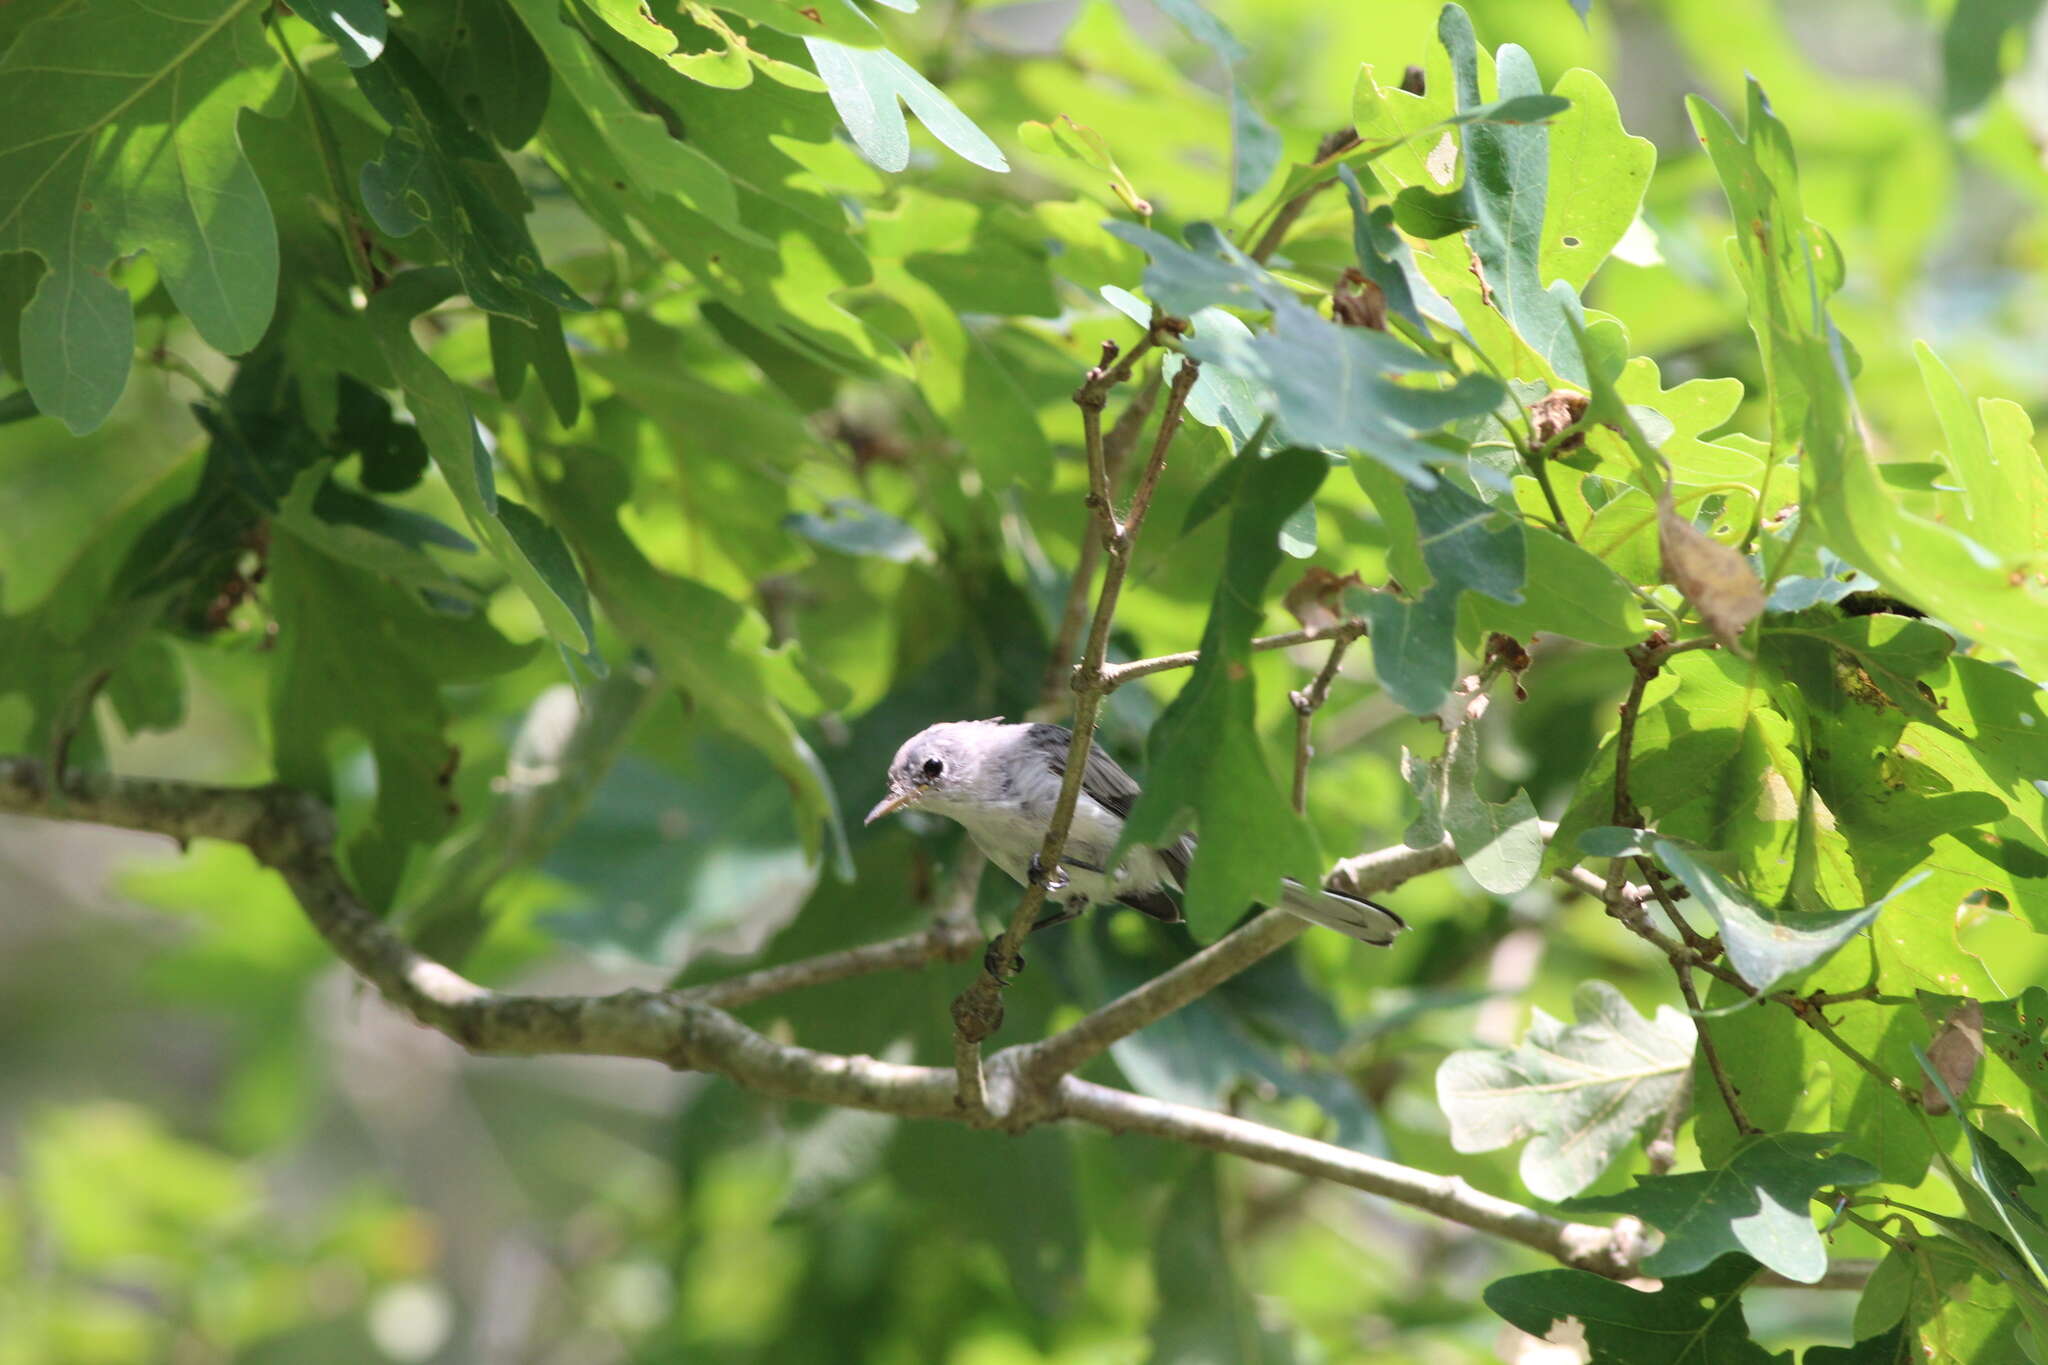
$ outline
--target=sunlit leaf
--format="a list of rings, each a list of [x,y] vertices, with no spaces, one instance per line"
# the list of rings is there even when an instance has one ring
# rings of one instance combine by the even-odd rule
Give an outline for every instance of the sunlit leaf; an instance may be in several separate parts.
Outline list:
[[[1538,1197],[1561,1200],[1590,1185],[1639,1130],[1662,1115],[1687,1083],[1695,1037],[1692,1021],[1665,1005],[1652,1021],[1644,1018],[1609,984],[1591,980],[1579,986],[1574,998],[1577,1022],[1568,1026],[1537,1009],[1523,1041],[1511,1051],[1455,1051],[1437,1068],[1437,1098],[1450,1122],[1453,1146],[1460,1151],[1486,1151],[1527,1140],[1519,1165],[1523,1181]]]
[[[275,309],[279,257],[274,221],[255,172],[241,150],[235,122],[242,108],[272,109],[283,89],[283,64],[263,37],[262,6],[247,0],[174,0],[168,4],[96,0],[51,10],[23,28],[0,60],[0,252],[32,251],[49,267],[20,317],[22,375],[38,407],[80,434],[99,426],[122,393],[135,343],[130,301],[107,272],[116,257],[148,251],[178,307],[212,346],[231,355],[250,350],[263,335]]]
[[[1857,1186],[1877,1180],[1877,1169],[1855,1158],[1831,1153],[1835,1135],[1802,1133],[1757,1135],[1716,1168],[1692,1173],[1638,1177],[1634,1187],[1618,1194],[1578,1198],[1570,1204],[1576,1210],[1632,1214],[1660,1228],[1665,1244],[1643,1262],[1644,1272],[1663,1278],[1701,1271],[1725,1253],[1741,1252],[1794,1281],[1812,1284],[1827,1270],[1827,1248],[1814,1224],[1813,1196],[1826,1186]]]

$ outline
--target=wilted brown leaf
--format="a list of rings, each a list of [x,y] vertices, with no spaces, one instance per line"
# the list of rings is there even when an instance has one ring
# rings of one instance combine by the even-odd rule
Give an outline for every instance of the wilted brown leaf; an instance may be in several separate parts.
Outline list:
[[[1355,268],[1348,268],[1332,293],[1332,311],[1334,319],[1341,325],[1362,327],[1379,331],[1387,330],[1387,311],[1384,291],[1380,285]]]
[[[1532,442],[1539,451],[1577,422],[1585,413],[1589,404],[1588,395],[1566,390],[1553,391],[1530,407]],[[1584,446],[1584,432],[1574,434],[1550,453],[1554,456],[1567,453]]]
[[[1748,560],[1738,552],[1711,539],[1677,514],[1668,483],[1658,508],[1659,542],[1665,579],[1679,588],[1724,646],[1739,652],[1739,639],[1745,627],[1762,612],[1766,600],[1760,581]]]
[[[1283,598],[1284,607],[1306,628],[1316,629],[1334,624],[1346,618],[1341,603],[1344,589],[1349,586],[1363,587],[1363,580],[1356,571],[1340,576],[1320,566],[1311,565],[1297,582],[1288,589]]]
[[[1984,1016],[1981,1002],[1968,1000],[1950,1011],[1941,1028],[1927,1050],[1928,1061],[1953,1095],[1960,1097],[1970,1084],[1985,1052],[1983,1034]],[[1937,1115],[1947,1113],[1950,1106],[1932,1082],[1923,1078],[1921,1098],[1925,1112]]]

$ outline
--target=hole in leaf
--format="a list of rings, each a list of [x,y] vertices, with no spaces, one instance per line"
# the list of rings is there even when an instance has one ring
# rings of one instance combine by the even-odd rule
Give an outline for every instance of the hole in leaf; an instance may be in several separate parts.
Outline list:
[[[1578,247],[1581,243],[1578,237],[1570,235],[1566,235],[1561,238],[1563,247],[1572,248]]]

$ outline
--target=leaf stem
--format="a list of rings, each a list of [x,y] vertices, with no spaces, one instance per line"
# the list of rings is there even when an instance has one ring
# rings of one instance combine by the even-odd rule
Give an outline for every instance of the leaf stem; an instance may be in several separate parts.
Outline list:
[[[366,297],[377,291],[376,274],[368,258],[351,199],[344,191],[338,139],[321,101],[319,91],[308,78],[281,24],[272,24],[271,30],[288,64],[298,79],[325,178],[334,201],[337,231],[355,283]]]

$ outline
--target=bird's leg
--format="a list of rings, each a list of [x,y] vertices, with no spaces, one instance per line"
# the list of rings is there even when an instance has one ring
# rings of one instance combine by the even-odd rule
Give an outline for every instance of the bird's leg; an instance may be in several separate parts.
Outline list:
[[[1087,909],[1088,903],[1084,898],[1075,898],[1067,901],[1058,908],[1042,916],[1033,923],[1028,933],[1035,934],[1042,930],[1068,922],[1080,916]]]

